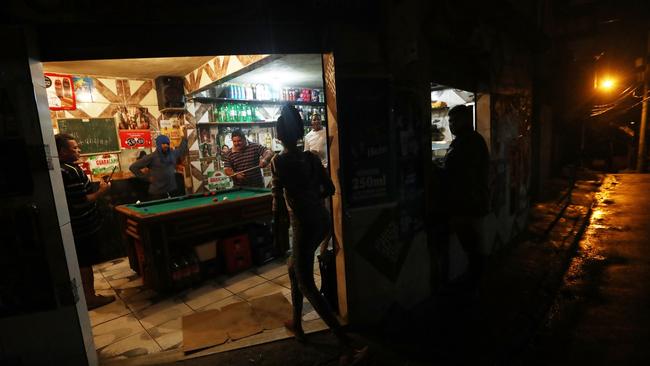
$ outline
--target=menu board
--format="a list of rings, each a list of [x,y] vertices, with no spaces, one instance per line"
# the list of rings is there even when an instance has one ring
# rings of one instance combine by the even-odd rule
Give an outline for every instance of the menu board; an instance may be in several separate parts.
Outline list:
[[[116,125],[114,118],[92,118],[88,119],[61,119],[57,120],[59,132],[71,134],[80,146],[82,155],[86,155],[120,151],[120,145]]]

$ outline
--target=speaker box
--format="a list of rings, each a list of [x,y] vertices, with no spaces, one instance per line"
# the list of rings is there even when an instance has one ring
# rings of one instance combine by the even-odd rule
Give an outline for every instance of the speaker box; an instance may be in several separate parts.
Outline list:
[[[155,79],[159,110],[170,108],[184,108],[185,102],[185,97],[183,87],[183,77],[167,76],[161,76]]]

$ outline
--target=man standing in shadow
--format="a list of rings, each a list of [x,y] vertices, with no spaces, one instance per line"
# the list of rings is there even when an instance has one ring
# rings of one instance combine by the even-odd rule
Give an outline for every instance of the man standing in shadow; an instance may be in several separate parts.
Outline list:
[[[481,135],[473,129],[473,108],[464,105],[460,105],[452,108],[449,112],[449,124],[451,133],[455,136],[445,157],[443,166],[440,170],[440,175],[442,182],[442,191],[445,192],[448,224],[451,233],[455,233],[461,245],[467,256],[468,264],[467,274],[458,285],[465,289],[473,295],[478,295],[480,284],[486,261],[482,250],[483,228],[483,220],[489,210],[488,184],[489,154],[486,143]]]

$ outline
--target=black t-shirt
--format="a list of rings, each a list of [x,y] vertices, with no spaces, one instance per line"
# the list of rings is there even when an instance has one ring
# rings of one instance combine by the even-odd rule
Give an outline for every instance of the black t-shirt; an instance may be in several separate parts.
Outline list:
[[[88,237],[100,230],[102,222],[95,202],[88,201],[86,195],[93,193],[92,186],[88,178],[80,167],[74,163],[67,163],[61,162],[61,169],[64,186],[70,217],[73,234],[76,240]]]

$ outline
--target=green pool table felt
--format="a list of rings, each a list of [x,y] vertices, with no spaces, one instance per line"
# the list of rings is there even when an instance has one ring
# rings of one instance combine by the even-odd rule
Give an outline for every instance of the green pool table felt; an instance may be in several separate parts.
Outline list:
[[[157,214],[210,204],[217,204],[234,200],[270,194],[270,189],[259,189],[253,190],[241,189],[239,190],[218,192],[213,195],[204,196],[204,194],[195,194],[136,204],[130,204],[126,205],[129,209],[141,214]],[[216,197],[218,202],[213,202]]]

